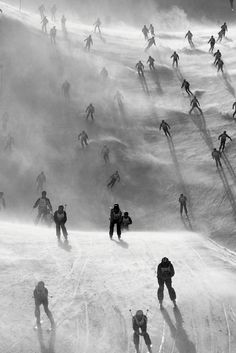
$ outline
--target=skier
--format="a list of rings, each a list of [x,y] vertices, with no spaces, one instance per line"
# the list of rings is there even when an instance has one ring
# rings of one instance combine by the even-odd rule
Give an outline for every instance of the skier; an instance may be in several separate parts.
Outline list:
[[[67,228],[66,230],[65,224],[67,221],[67,215],[63,205],[61,205],[57,208],[59,209],[54,213],[54,221],[56,225],[56,235],[58,239],[58,241],[60,241],[61,231],[62,229],[63,235],[64,237],[67,242],[68,237]]]
[[[95,26],[94,29],[94,33],[96,33],[97,28],[100,35],[101,33],[101,28],[100,30],[101,22],[100,18],[99,17],[93,25]]]
[[[225,37],[225,35],[228,30],[228,28],[226,22],[224,22],[224,23],[221,27],[221,29],[223,37]]]
[[[225,147],[226,140],[227,138],[231,140],[232,142],[232,138],[228,135],[227,134],[225,130],[220,136],[219,134],[218,140],[220,140],[220,145],[219,149],[220,153],[222,151],[224,151]]]
[[[193,36],[193,35],[190,30],[186,33],[185,38],[187,37],[188,38],[188,42],[189,42],[191,48],[194,48],[194,45],[192,40]]]
[[[224,34],[222,30],[218,32],[218,35],[217,42],[221,42],[223,38],[223,36]]]
[[[47,25],[49,21],[48,20],[46,16],[45,15],[41,22],[42,26],[42,32],[47,33]]]
[[[164,307],[162,306],[164,295],[164,286],[165,284],[167,288],[169,293],[169,296],[174,305],[174,307],[177,307],[176,302],[176,294],[174,289],[172,286],[172,277],[173,277],[175,273],[174,268],[172,264],[167,257],[164,257],[159,265],[158,264],[157,271],[157,278],[159,286],[157,293],[157,295],[160,305],[161,310]]]
[[[217,169],[219,166],[222,168],[222,165],[220,160],[221,156],[221,152],[216,149],[217,148],[214,148],[212,154],[212,159],[215,160]]]
[[[175,64],[177,68],[178,66],[179,56],[175,50],[174,52],[170,58],[173,58],[173,61],[172,66],[174,67]]]
[[[46,182],[46,177],[43,171],[37,176],[36,180],[37,188],[37,192],[42,192],[44,185]]]
[[[138,75],[144,77],[144,66],[142,62],[141,63],[141,59],[136,65],[135,67],[137,68]]]
[[[121,229],[124,230],[128,231],[129,229],[129,225],[133,224],[132,223],[132,221],[131,217],[130,217],[128,212],[124,212],[124,213],[121,219]]]
[[[0,192],[0,210],[5,209],[6,208],[6,204],[4,196],[4,192]]]
[[[155,59],[150,56],[149,57],[147,61],[147,62],[149,65],[149,67],[151,71],[154,70],[155,70],[154,64],[155,60]]]
[[[109,76],[108,71],[105,67],[101,70],[100,75],[101,77],[104,81],[107,80],[108,76]]]
[[[155,36],[155,32],[154,27],[152,24],[150,24],[149,29],[151,35],[154,36]]]
[[[107,145],[104,145],[102,149],[101,153],[105,162],[105,164],[109,163],[109,157],[110,151]]]
[[[189,96],[194,94],[190,91],[190,83],[186,80],[184,79],[183,83],[182,84],[181,88],[184,88],[187,93]]]
[[[233,104],[232,109],[234,110],[233,117],[234,118],[236,114],[236,100]]]
[[[86,50],[89,52],[91,48],[91,44],[92,46],[93,44],[92,36],[90,34],[84,41],[86,42],[85,49]]]
[[[46,11],[44,6],[45,5],[41,4],[38,9],[40,14],[41,19],[42,21],[45,16],[45,11]]]
[[[120,176],[118,171],[114,172],[116,173],[113,173],[109,179],[109,181],[107,185],[107,189],[108,188],[112,189],[116,183],[116,182],[120,182]]]
[[[7,112],[4,112],[4,113],[1,120],[2,122],[2,127],[3,131],[6,131],[8,127],[9,120],[9,116]]]
[[[10,135],[12,134],[8,134],[6,142],[4,149],[6,151],[12,152],[13,146],[15,145],[15,141],[13,136]]]
[[[34,290],[33,295],[35,302],[35,310],[36,324],[36,328],[40,328],[41,324],[40,319],[40,305],[43,305],[44,309],[45,312],[48,317],[51,324],[51,328],[54,329],[55,327],[55,323],[51,312],[48,307],[48,291],[43,281],[39,281]]]
[[[190,115],[195,108],[200,112],[201,116],[203,113],[200,107],[200,104],[196,96],[193,96],[193,98],[190,103],[191,108],[189,112]]]
[[[91,102],[88,107],[87,107],[85,112],[87,112],[86,121],[89,117],[90,115],[91,117],[91,119],[94,120],[94,117],[95,109],[94,107]]]
[[[148,40],[148,44],[146,48],[145,47],[145,52],[149,50],[151,47],[151,46],[155,45],[156,47],[155,37],[154,36],[149,39]]]
[[[186,215],[187,216],[188,216],[187,205],[186,206],[187,198],[187,197],[182,194],[181,193],[179,198],[180,210],[180,214],[182,218],[183,213],[183,209]]]
[[[208,42],[209,45],[210,43],[210,47],[209,52],[212,53],[213,53],[214,48],[216,41],[213,35],[212,35]]]
[[[120,107],[121,106],[123,105],[123,101],[124,97],[123,96],[119,90],[118,89],[114,97],[114,101],[115,99]]]
[[[110,224],[109,233],[110,239],[112,239],[114,230],[114,226],[116,225],[118,239],[122,238],[121,237],[121,225],[122,213],[120,209],[118,204],[114,204],[114,207],[111,209],[110,214]]]
[[[63,13],[61,20],[61,26],[63,33],[66,33],[67,31],[66,26],[66,22],[67,20],[65,16],[64,15]]]
[[[217,72],[221,71],[223,73],[224,72],[223,69],[224,63],[222,59],[219,59],[217,62]]]
[[[87,134],[84,130],[78,135],[78,139],[81,143],[81,145],[83,149],[87,146],[88,146],[88,139],[89,139]]]
[[[214,61],[214,65],[216,65],[216,67],[220,58],[221,60],[222,55],[219,49],[214,53],[215,60]]]
[[[133,332],[134,330],[133,336],[133,340],[135,347],[136,352],[139,353],[140,353],[139,345],[140,337],[141,336],[143,336],[145,343],[148,349],[148,352],[152,353],[152,345],[150,337],[148,333],[147,332],[147,316],[145,315],[144,314],[142,310],[138,310],[135,315],[132,318]]]
[[[56,16],[57,8],[55,3],[51,8],[51,20],[55,22],[56,20]]]
[[[57,31],[55,26],[53,26],[50,31],[50,35],[51,43],[52,44],[56,45],[56,37]]]
[[[170,127],[168,123],[164,120],[163,119],[160,125],[159,130],[163,129],[164,132],[167,137],[169,137],[167,136],[171,137],[171,135],[169,131]]]
[[[144,36],[145,40],[148,40],[148,35],[149,31],[146,25],[144,25],[143,29],[142,27],[142,32]]]
[[[46,196],[47,194],[45,190],[44,192],[43,190],[42,195],[35,203],[33,207],[34,208],[38,208],[38,214],[35,221],[35,224],[38,224],[40,220],[45,222],[48,213],[48,209],[51,213],[52,212],[52,208],[50,200]]]
[[[66,100],[69,100],[70,98],[70,83],[66,80],[65,80],[62,85],[62,91],[64,96]]]

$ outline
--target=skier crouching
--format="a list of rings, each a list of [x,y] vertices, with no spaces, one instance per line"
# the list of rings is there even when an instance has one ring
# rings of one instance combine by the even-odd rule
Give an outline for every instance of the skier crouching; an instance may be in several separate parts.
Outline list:
[[[148,333],[147,332],[147,316],[143,314],[143,312],[142,310],[138,310],[134,316],[132,318],[132,323],[134,332],[133,335],[133,340],[135,347],[135,349],[137,353],[141,353],[140,352],[139,346],[140,336],[143,336],[145,343],[148,349],[148,352],[152,353],[152,345],[150,337]]]

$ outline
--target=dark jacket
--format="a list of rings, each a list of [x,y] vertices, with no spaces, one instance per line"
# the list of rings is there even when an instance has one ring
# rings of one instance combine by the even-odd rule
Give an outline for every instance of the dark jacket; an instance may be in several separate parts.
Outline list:
[[[141,321],[138,321],[136,318],[136,316],[133,316],[132,322],[133,326],[133,330],[135,331],[139,331],[139,328],[141,328],[142,332],[146,332],[147,330],[147,319],[146,315],[143,315],[143,317]]]
[[[67,215],[65,211],[62,211],[64,212],[60,214],[58,211],[58,209],[54,214],[54,219],[55,223],[66,223],[67,219]],[[61,214],[61,218],[60,216]],[[63,214],[63,218],[62,216]]]
[[[113,209],[115,208],[111,209],[110,216],[110,220],[111,222],[120,223],[122,219],[122,213],[119,208],[116,212],[115,209]]]
[[[127,227],[132,224],[132,220],[131,217],[127,216],[129,217],[126,217],[122,216],[121,221],[121,223],[123,227]]]
[[[40,303],[44,302],[48,300],[48,292],[47,288],[44,287],[44,291],[42,292],[37,290],[37,286],[34,290],[33,295],[36,302]]]
[[[38,199],[34,205],[33,208],[37,208],[38,207],[40,209],[50,209],[48,210],[52,211],[52,208],[50,200],[48,198],[44,198],[42,197]]]
[[[171,262],[170,261],[166,263],[161,262],[158,266],[157,271],[157,278],[164,279],[168,279],[173,277],[175,273],[174,268]]]

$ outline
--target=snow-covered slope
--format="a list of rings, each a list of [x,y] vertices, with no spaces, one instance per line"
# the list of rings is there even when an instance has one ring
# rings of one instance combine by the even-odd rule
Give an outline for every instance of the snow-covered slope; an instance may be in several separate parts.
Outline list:
[[[234,352],[236,348],[236,322],[235,283],[236,255],[220,247],[196,233],[184,232],[175,232],[131,233],[123,235],[123,241],[110,241],[107,233],[97,232],[84,233],[76,232],[70,234],[70,245],[58,247],[54,231],[26,226],[1,224],[0,257],[0,298],[1,323],[0,327],[1,353],[40,352],[46,353],[109,352],[119,353],[126,352],[133,352],[131,320],[129,310],[149,309],[149,330],[153,343],[153,352],[192,353]],[[56,333],[51,335],[45,331],[49,326],[47,319],[43,313],[43,337],[33,331],[34,319],[34,303],[32,297],[33,286],[40,280],[44,280],[49,290],[51,308],[57,323]],[[178,310],[173,311],[172,305],[165,290],[164,311],[159,311],[156,293],[157,288],[156,267],[163,256],[168,256],[175,267],[176,274],[172,282],[177,293]],[[143,344],[141,352],[147,352]]]

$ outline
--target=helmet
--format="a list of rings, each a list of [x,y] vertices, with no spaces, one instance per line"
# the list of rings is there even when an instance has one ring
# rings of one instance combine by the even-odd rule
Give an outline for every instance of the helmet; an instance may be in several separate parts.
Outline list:
[[[170,260],[166,257],[164,257],[163,259],[162,257],[162,262],[168,262]]]
[[[142,310],[138,310],[136,313],[136,317],[141,319],[143,316],[143,311]]]

